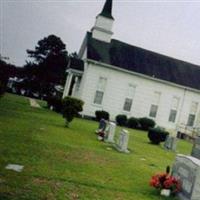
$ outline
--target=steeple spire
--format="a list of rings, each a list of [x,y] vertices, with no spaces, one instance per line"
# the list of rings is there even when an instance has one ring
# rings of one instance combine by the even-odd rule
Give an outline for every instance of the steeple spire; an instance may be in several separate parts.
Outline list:
[[[102,10],[100,14],[97,15],[96,19],[95,24],[91,30],[92,34],[92,38],[109,43],[111,42],[111,37],[113,33],[112,31],[113,21],[114,23],[114,18],[112,16],[112,0],[106,0],[106,1]]]
[[[106,0],[106,1],[102,10],[100,14],[99,15],[112,19],[114,19],[112,15],[112,0]]]

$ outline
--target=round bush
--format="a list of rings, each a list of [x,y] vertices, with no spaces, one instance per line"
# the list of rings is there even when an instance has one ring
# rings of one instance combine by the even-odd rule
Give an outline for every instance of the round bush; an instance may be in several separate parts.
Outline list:
[[[139,119],[139,123],[140,125],[142,130],[148,130],[149,128],[153,128],[155,125],[156,124],[155,121],[149,118],[143,117],[145,118],[141,118]]]
[[[109,120],[109,113],[105,111],[101,110],[97,110],[95,113],[96,119],[98,121],[100,121],[102,118],[106,120]]]
[[[132,118],[129,118],[127,122],[127,126],[130,128],[138,128],[139,124],[139,120],[136,118],[134,117],[130,117]]]
[[[78,116],[78,113],[82,111],[83,109],[84,102],[82,100],[72,97],[68,96],[63,99],[62,100],[62,112],[63,116],[66,120],[66,125],[68,128],[69,123],[72,121],[75,116]]]
[[[125,126],[127,123],[127,116],[125,115],[117,115],[116,117],[116,121],[119,126]]]
[[[162,129],[158,128],[149,128],[148,135],[148,137],[153,144],[160,144],[160,142],[164,142],[166,139],[166,138],[169,134],[168,132]]]

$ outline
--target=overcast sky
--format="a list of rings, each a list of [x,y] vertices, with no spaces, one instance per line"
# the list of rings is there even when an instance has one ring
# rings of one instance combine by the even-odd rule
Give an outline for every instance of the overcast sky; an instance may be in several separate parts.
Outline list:
[[[96,15],[101,11],[105,0],[56,0],[52,1],[42,0],[0,0],[0,53],[10,58],[10,62],[22,67],[27,58],[26,49],[34,49],[37,41],[50,34],[54,34],[60,37],[66,45],[69,53],[79,50],[82,41],[85,35],[86,31],[90,30],[94,24]],[[115,19],[113,30],[114,33],[113,38],[126,42],[130,44],[183,60],[200,65],[200,1],[150,1],[120,0],[113,0],[113,16]]]

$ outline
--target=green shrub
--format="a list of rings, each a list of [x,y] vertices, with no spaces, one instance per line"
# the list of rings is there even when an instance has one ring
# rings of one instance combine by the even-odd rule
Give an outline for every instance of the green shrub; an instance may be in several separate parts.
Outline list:
[[[142,130],[148,130],[150,128],[154,128],[155,124],[156,124],[155,121],[149,118],[143,117],[144,118],[139,118],[139,123]]]
[[[116,121],[119,126],[125,126],[127,123],[127,116],[125,115],[117,115],[116,117]]]
[[[47,105],[49,109],[52,105],[53,106],[53,110],[55,110],[57,112],[61,112],[62,110],[62,99],[58,97],[50,96],[49,96],[45,99],[47,99]]]
[[[62,110],[63,116],[66,120],[66,126],[68,127],[70,122],[72,121],[75,116],[78,116],[78,113],[82,111],[83,110],[83,106],[84,102],[82,100],[75,98],[67,96],[68,97],[65,97],[62,101],[62,108],[63,106]]]
[[[95,113],[96,119],[98,121],[100,121],[102,118],[106,120],[109,120],[109,113],[105,111],[101,110],[97,110]]]
[[[134,117],[130,117],[132,118],[129,118],[127,122],[127,126],[130,128],[138,128],[139,124],[139,120],[136,118]]]
[[[148,137],[153,144],[160,144],[160,142],[164,142],[166,139],[166,138],[169,134],[168,132],[158,127],[156,128],[149,128],[148,135]]]

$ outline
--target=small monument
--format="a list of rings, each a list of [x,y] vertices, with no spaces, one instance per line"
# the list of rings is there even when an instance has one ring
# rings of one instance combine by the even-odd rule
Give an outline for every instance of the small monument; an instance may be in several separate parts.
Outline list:
[[[179,198],[182,200],[200,200],[200,160],[191,156],[187,156],[179,154],[178,154],[176,158],[175,162],[172,169],[172,175],[176,177],[180,178],[180,179],[182,183],[182,187],[181,192],[178,193]]]
[[[200,137],[196,138],[194,143],[191,155],[192,156],[196,158],[200,159]]]
[[[123,129],[122,129],[119,137],[118,142],[116,145],[117,150],[121,152],[128,153],[129,153],[128,147],[129,133],[127,130]]]
[[[176,137],[168,136],[167,137],[164,144],[164,148],[168,150],[176,151],[177,142],[177,138]]]
[[[114,143],[114,138],[115,134],[116,124],[112,122],[109,122],[107,126],[105,131],[106,133],[105,137],[105,141],[110,143]]]

